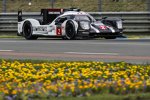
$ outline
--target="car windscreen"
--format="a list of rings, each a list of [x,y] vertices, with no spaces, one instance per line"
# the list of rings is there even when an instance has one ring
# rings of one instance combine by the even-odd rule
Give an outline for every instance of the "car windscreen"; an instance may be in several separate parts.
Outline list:
[[[84,20],[91,21],[91,20],[88,16],[84,15],[76,15],[75,18],[75,20],[79,21]]]

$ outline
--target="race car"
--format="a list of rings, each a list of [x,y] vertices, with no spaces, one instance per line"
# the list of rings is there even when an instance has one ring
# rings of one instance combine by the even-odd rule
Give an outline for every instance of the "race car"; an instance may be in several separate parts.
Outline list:
[[[22,11],[18,11],[18,31],[17,35],[25,37],[25,39],[30,40],[34,40],[38,38],[39,37],[61,37],[62,39],[66,39],[70,40],[80,38],[80,39],[87,38],[95,38],[100,37],[108,39],[114,39],[117,37],[122,35],[123,29],[122,24],[122,20],[118,18],[106,18],[108,17],[103,18],[100,20],[96,20],[89,14],[80,10],[80,9],[71,8],[69,9],[41,9],[41,14],[42,18],[41,20],[32,18],[24,19],[23,20],[23,16]]]

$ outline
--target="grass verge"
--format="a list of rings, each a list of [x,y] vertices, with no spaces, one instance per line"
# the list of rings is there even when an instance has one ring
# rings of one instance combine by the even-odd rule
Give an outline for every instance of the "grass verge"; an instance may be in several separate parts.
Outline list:
[[[102,11],[146,11],[147,7],[146,0],[119,0],[119,2],[113,2],[113,0],[102,0]],[[50,0],[31,0],[31,4],[32,3],[29,7],[29,0],[7,0],[6,7],[7,5],[7,11],[10,12],[14,12],[18,10],[19,9],[23,9],[25,11],[40,11],[40,9],[47,8],[51,8],[51,4]],[[91,0],[55,0],[54,7],[55,8],[63,8],[76,7],[80,8],[85,11],[98,11],[98,0],[93,0],[95,1]],[[2,6],[0,6],[0,11],[2,11]],[[0,4],[2,4],[2,0],[0,2]]]
[[[59,98],[51,98],[51,100],[149,100],[150,98],[150,93],[138,93],[140,94],[135,94],[123,95],[119,95],[107,94],[103,94],[95,95],[84,97],[65,97],[61,98],[63,97]]]
[[[136,39],[145,38],[150,38],[150,35],[148,34],[141,34],[143,35],[139,34],[124,34],[125,37],[130,38]],[[0,38],[23,38],[23,37],[15,35],[16,34],[2,34],[1,33]]]

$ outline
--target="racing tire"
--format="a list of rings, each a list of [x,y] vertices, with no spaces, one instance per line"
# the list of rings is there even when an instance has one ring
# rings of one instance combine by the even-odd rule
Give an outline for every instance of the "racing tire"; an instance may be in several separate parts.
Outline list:
[[[63,36],[62,38],[63,40],[67,40],[66,36]]]
[[[108,37],[103,37],[106,39],[116,39],[116,37],[115,36],[112,36]]]
[[[66,33],[65,37],[62,38],[65,39],[71,40],[75,39],[76,33],[75,26],[73,22],[74,21],[68,20],[66,23],[65,33]]]
[[[38,36],[34,36],[32,35],[33,31],[33,28],[31,23],[29,22],[31,21],[25,21],[23,25],[23,36],[24,36],[26,40],[35,40],[39,37]]]

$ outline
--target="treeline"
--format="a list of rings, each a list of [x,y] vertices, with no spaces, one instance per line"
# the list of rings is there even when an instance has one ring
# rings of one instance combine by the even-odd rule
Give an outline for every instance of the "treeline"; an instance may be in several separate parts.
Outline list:
[[[55,8],[64,8],[77,7],[83,9],[85,11],[98,11],[99,6],[101,5],[102,11],[146,11],[147,9],[147,5],[146,1],[148,0],[101,0],[101,4],[99,4],[99,0],[54,0],[53,4]],[[7,12],[15,12],[19,9],[23,9],[25,11],[40,11],[40,9],[45,8],[51,8],[52,6],[51,0],[6,0],[6,8]],[[3,6],[0,6],[0,10],[2,13],[2,7],[4,7],[3,2],[3,0],[0,0],[0,4]]]

